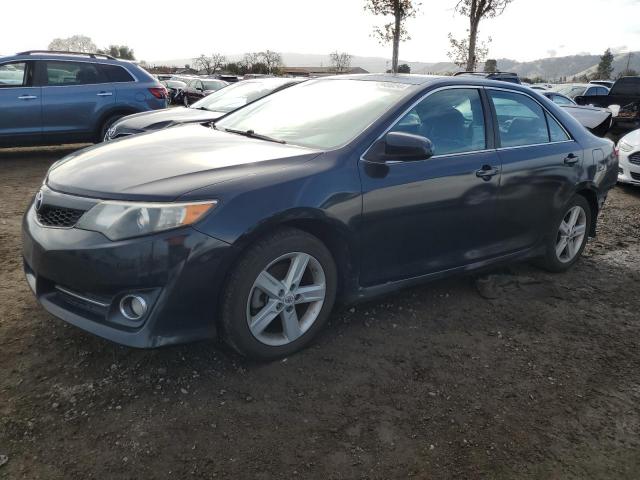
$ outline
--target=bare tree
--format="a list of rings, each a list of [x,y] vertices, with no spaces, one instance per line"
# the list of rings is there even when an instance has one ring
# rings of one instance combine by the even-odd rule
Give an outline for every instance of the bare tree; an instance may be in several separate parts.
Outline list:
[[[49,45],[48,50],[67,51],[71,51],[87,53],[97,53],[97,47],[89,37],[81,35],[76,35],[66,38],[55,38]]]
[[[225,56],[220,54],[215,53],[210,56],[207,56],[203,54],[198,57],[193,59],[194,66],[200,70],[204,70],[209,75],[222,68],[226,61]]]
[[[405,21],[409,18],[415,17],[420,4],[410,0],[365,0],[365,10],[370,12],[377,16],[393,17],[392,21],[382,26],[378,26],[374,28],[373,36],[378,38],[379,42],[384,45],[391,43],[393,47],[392,56],[392,73],[398,73],[399,43],[410,38],[405,27]]]
[[[273,51],[268,50],[259,53],[258,56],[259,60],[266,66],[267,73],[272,74],[277,73],[279,69],[282,65],[282,59],[281,54]]]
[[[514,0],[459,0],[455,7],[455,12],[461,15],[469,18],[469,25],[467,37],[459,40],[453,37],[450,32],[449,39],[451,46],[449,56],[454,62],[460,66],[466,66],[466,70],[473,71],[476,69],[478,63],[483,60],[488,51],[487,43],[478,43],[479,24],[483,18],[493,18],[502,14],[506,7]]]
[[[336,51],[330,54],[330,58],[331,64],[335,73],[338,74],[346,72],[349,70],[351,64],[352,56],[345,52],[340,52]]]
[[[239,63],[243,66],[246,71],[252,71],[254,66],[255,65],[260,62],[260,54],[255,52],[251,52],[249,53],[245,53],[242,60]]]

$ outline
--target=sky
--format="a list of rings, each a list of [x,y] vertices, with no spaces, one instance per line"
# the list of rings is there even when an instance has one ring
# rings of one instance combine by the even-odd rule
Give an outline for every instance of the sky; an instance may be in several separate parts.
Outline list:
[[[154,61],[195,57],[202,53],[238,54],[269,49],[281,52],[324,54],[337,50],[360,56],[391,57],[391,47],[380,45],[371,35],[373,26],[385,21],[364,12],[364,0],[214,0],[198,2],[111,0],[107,3],[83,0],[29,0],[29,11],[39,13],[29,16],[28,29],[23,21],[8,21],[24,18],[25,5],[20,2],[3,2],[0,35],[0,54],[9,54],[24,50],[46,48],[53,38],[79,34],[90,36],[99,48],[111,44],[125,44],[133,48],[138,60]],[[615,51],[640,50],[640,0],[514,0],[500,17],[483,21],[480,27],[481,38],[491,37],[489,57],[528,61],[546,57],[585,53],[600,54],[609,46]],[[411,39],[400,45],[400,60],[430,62],[447,61],[448,33],[463,37],[467,25],[465,19],[454,15],[455,0],[420,0],[422,5],[416,18],[408,21],[407,26]]]

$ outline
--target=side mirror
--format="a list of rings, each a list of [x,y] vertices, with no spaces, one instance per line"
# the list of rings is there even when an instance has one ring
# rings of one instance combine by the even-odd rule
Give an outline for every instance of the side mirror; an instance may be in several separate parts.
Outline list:
[[[432,143],[428,138],[418,135],[402,132],[388,132],[382,140],[384,149],[381,153],[384,156],[383,161],[415,161],[428,159],[433,156],[433,147]]]
[[[372,162],[383,163],[390,161],[411,161],[426,160],[434,155],[432,142],[428,138],[418,135],[402,132],[389,132],[371,147],[371,148],[364,159]]]

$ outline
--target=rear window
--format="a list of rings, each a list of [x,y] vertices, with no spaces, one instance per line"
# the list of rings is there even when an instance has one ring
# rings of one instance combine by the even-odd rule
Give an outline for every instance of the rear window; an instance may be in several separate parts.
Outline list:
[[[125,68],[115,65],[101,64],[100,67],[104,73],[106,77],[109,82],[132,82],[135,80],[132,76]]]

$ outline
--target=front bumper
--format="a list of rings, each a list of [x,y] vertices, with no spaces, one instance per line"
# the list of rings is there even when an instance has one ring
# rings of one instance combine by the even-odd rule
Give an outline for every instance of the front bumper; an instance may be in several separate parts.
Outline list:
[[[33,205],[22,219],[24,267],[28,282],[41,305],[55,316],[89,332],[117,343],[133,347],[148,348],[214,337],[219,294],[222,288],[231,249],[229,244],[188,227],[148,236],[114,242],[99,233],[72,228],[51,228],[41,226],[37,221]],[[143,296],[149,308],[139,321],[130,321],[120,313],[119,304],[123,296],[132,293]]]
[[[619,153],[618,182],[636,185],[640,185],[640,162],[630,159],[630,156],[635,154],[637,156],[639,152],[626,152],[620,151]]]

